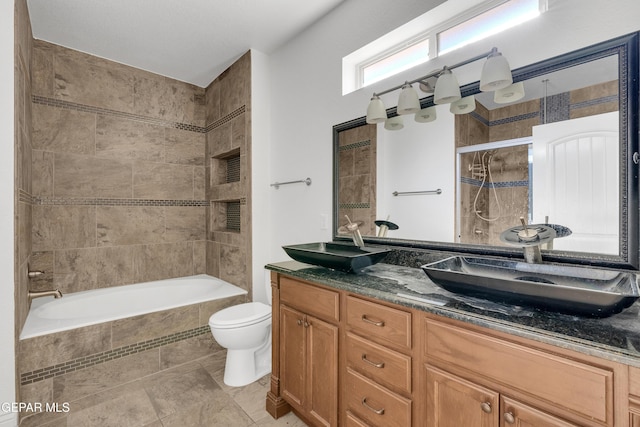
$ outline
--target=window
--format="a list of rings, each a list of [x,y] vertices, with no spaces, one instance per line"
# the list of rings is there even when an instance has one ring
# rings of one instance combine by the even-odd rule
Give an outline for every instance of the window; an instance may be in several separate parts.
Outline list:
[[[481,14],[438,33],[438,54],[441,55],[511,28],[536,17],[540,14],[540,9],[539,0],[510,0]]]
[[[464,10],[460,10],[460,2],[446,2],[362,48],[343,58],[343,95],[374,83],[426,62],[431,59],[511,28],[536,17],[546,10],[547,0],[477,0],[475,6]],[[442,22],[434,27],[432,22]],[[428,31],[423,29],[429,26]]]

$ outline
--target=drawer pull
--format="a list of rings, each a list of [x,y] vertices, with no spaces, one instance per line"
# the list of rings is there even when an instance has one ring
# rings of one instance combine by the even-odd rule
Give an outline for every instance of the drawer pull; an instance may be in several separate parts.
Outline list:
[[[490,403],[488,402],[483,402],[482,404],[481,402],[481,407],[482,411],[486,413],[490,413],[492,412],[492,408]]]
[[[504,419],[506,423],[510,424],[514,424],[515,422],[515,416],[510,412],[505,412],[504,415]]]
[[[380,409],[376,409],[370,406],[367,402],[367,398],[365,397],[363,397],[362,401],[362,405],[366,408],[375,413],[378,415],[383,415],[385,411],[385,409],[384,408]]]
[[[362,360],[367,363],[377,368],[384,368],[385,364],[386,363],[382,362],[377,363],[372,361],[368,359],[366,354],[363,353],[362,356]]]
[[[369,319],[366,314],[363,314],[361,318],[364,322],[374,325],[374,326],[383,327],[385,326],[385,322],[383,321],[377,321]]]

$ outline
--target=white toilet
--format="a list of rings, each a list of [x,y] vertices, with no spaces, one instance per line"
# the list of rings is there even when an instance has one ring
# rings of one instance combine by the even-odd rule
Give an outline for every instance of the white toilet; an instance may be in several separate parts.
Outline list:
[[[223,347],[227,348],[227,352],[224,379],[224,383],[230,386],[243,386],[251,383],[271,372],[271,327],[272,321],[271,306],[260,302],[250,302],[226,308],[213,314],[209,320],[209,325],[215,340]],[[271,292],[267,292],[268,298]]]

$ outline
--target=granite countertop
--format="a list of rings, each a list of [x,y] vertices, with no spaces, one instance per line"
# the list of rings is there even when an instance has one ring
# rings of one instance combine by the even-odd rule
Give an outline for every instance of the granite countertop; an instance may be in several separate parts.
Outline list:
[[[640,367],[640,300],[622,312],[606,318],[589,318],[551,312],[529,307],[508,305],[451,293],[435,285],[420,268],[381,263],[366,268],[356,275],[292,261],[286,261],[267,265],[267,269],[294,277],[362,295],[485,327],[598,357]],[[427,301],[414,300],[410,297],[423,299]]]

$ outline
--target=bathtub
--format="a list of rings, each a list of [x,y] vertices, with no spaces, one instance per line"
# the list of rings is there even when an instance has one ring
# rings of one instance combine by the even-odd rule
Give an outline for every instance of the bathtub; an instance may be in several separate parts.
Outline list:
[[[192,276],[121,286],[65,294],[62,298],[45,297],[33,299],[24,327],[20,335],[21,340],[120,319],[193,304],[247,294],[247,291],[220,279],[204,274]]]

